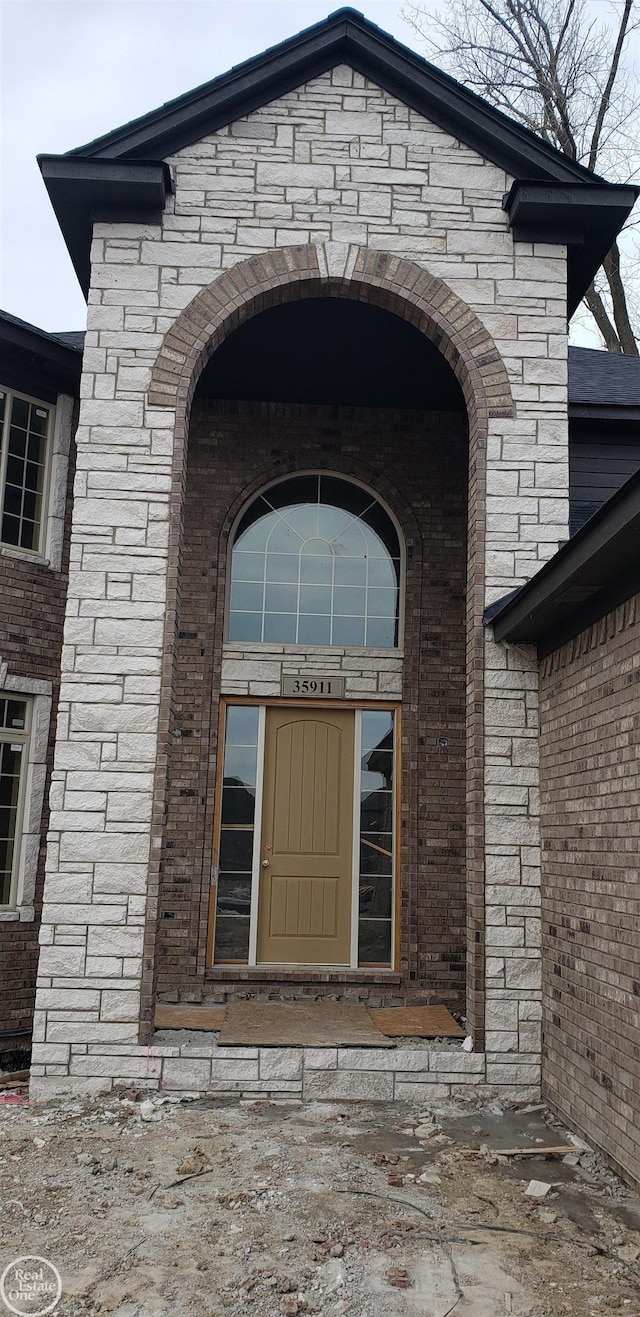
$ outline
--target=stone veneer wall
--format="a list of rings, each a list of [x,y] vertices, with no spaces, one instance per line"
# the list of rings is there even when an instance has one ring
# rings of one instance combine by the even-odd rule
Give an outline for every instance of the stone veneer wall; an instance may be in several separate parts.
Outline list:
[[[375,696],[402,701],[400,872],[401,876],[400,961],[397,974],[363,973],[333,973],[296,974],[300,995],[347,994],[371,1001],[438,1000],[465,1011],[465,604],[468,449],[466,419],[462,414],[301,405],[206,402],[197,398],[193,405],[188,462],[174,698],[175,724],[183,734],[170,745],[168,809],[162,864],[158,988],[176,1000],[220,1000],[226,995],[278,994],[280,986],[292,989],[291,978],[255,969],[240,973],[224,966],[207,973],[205,955],[213,831],[219,693],[272,697],[280,694],[280,671],[307,672],[307,662],[345,674],[348,697],[367,700]],[[318,649],[315,654],[259,644],[249,655],[223,641],[228,536],[236,514],[256,487],[290,471],[322,468],[360,479],[384,498],[401,525],[406,548],[404,657],[393,651]]]
[[[68,608],[55,779],[60,809],[51,820],[33,1081],[49,1092],[58,1084],[102,1083],[146,1062],[138,1035],[147,878],[162,846],[158,828],[152,832],[152,789],[159,741],[168,736],[168,703],[159,728],[175,411],[148,382],[165,337],[200,291],[250,257],[269,263],[269,250],[307,246],[318,252],[320,272],[337,271],[346,289],[361,248],[409,261],[404,286],[410,301],[411,265],[443,280],[456,298],[440,293],[440,324],[456,311],[456,332],[473,350],[477,323],[491,335],[499,353],[477,363],[486,378],[506,366],[515,409],[480,410],[489,445],[473,459],[487,464],[485,600],[489,602],[528,578],[567,535],[568,510],[565,288],[565,248],[513,242],[500,201],[511,180],[500,170],[343,65],[178,153],[170,162],[176,187],[160,226],[101,224],[95,225],[71,566],[73,589]],[[531,750],[536,698],[533,659],[522,651],[503,651],[487,641],[487,746],[490,774],[486,782],[490,854],[487,938],[489,982],[487,1075],[500,1084],[535,1083],[539,1053],[533,1046],[530,1014],[539,1010],[538,957],[523,910],[533,910],[538,878],[535,765],[520,762]],[[482,868],[476,859],[472,942],[482,950]],[[471,802],[477,856],[483,805],[476,791]],[[241,305],[245,285],[241,271],[230,313]],[[482,471],[475,469],[470,486],[483,492]],[[474,675],[482,677],[482,660],[474,656]],[[475,698],[472,717],[482,718],[481,702]],[[474,493],[473,516],[485,512]],[[474,746],[474,763],[481,767],[481,746]],[[474,582],[476,616],[482,587]]]
[[[543,660],[541,672],[541,743],[544,1002],[543,1086],[545,1096],[560,1116],[600,1149],[625,1178],[640,1190],[640,1125],[638,1119],[640,1062],[638,917],[640,913],[640,881],[638,876],[640,764],[640,721],[638,717],[638,683],[640,679],[640,596],[636,595]]]

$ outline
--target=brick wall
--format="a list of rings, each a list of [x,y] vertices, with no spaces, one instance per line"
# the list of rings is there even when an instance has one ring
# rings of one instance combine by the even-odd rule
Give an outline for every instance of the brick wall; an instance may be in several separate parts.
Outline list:
[[[640,1188],[640,1132],[636,1101],[640,1085],[640,955],[638,947],[640,818],[637,805],[640,788],[640,719],[638,715],[638,684],[640,680],[640,596],[635,597],[542,661],[541,682],[541,742],[543,915],[544,1093],[553,1106]]]
[[[165,993],[173,989],[190,999],[261,990],[238,985],[207,984],[203,959],[209,892],[218,700],[220,686],[227,535],[234,515],[260,477],[265,482],[291,470],[329,469],[364,480],[385,498],[403,527],[407,549],[404,663],[388,653],[382,662],[401,669],[403,690],[386,694],[402,700],[401,980],[376,984],[372,973],[366,986],[341,989],[369,999],[443,1000],[464,1010],[465,907],[465,606],[467,445],[463,415],[325,407],[195,401],[191,424],[174,703],[176,724],[184,734],[171,746],[169,802],[161,904],[159,989]],[[316,978],[310,993],[340,992],[335,976],[326,990]],[[278,995],[280,985],[272,976],[262,990]]]

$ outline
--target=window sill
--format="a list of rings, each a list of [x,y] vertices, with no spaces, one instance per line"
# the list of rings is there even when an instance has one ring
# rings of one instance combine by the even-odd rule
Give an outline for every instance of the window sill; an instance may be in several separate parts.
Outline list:
[[[205,977],[210,982],[294,983],[377,984],[400,984],[401,976],[396,971],[381,969],[355,969],[336,967],[330,969],[278,966],[270,967],[237,965],[221,965],[207,969]]]
[[[392,658],[400,660],[404,659],[404,650],[400,647],[339,646],[298,643],[293,642],[233,641],[225,639],[223,643],[223,658],[246,659],[248,654],[259,654],[279,656],[314,655],[332,657],[338,656],[357,657],[363,656],[379,658]]]
[[[0,543],[0,556],[27,562],[45,567],[51,567],[51,562],[49,558],[38,552]]]
[[[11,908],[0,908],[0,922],[11,922],[32,923],[35,919],[35,908],[31,905],[19,905]]]

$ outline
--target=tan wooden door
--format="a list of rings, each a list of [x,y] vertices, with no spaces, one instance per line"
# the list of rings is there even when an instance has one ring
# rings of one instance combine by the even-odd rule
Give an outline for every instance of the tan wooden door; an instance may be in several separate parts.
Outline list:
[[[258,963],[349,965],[350,959],[353,821],[354,711],[280,708],[273,706],[266,710],[263,811],[257,945]]]

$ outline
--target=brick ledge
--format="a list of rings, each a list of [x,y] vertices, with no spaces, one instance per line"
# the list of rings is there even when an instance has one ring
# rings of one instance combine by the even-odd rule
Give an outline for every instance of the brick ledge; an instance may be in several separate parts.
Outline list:
[[[207,982],[240,982],[280,984],[285,988],[291,984],[317,983],[354,984],[382,984],[399,985],[401,981],[400,973],[384,970],[295,970],[283,973],[282,969],[271,970],[260,967],[243,967],[222,966],[207,970],[205,977]]]

